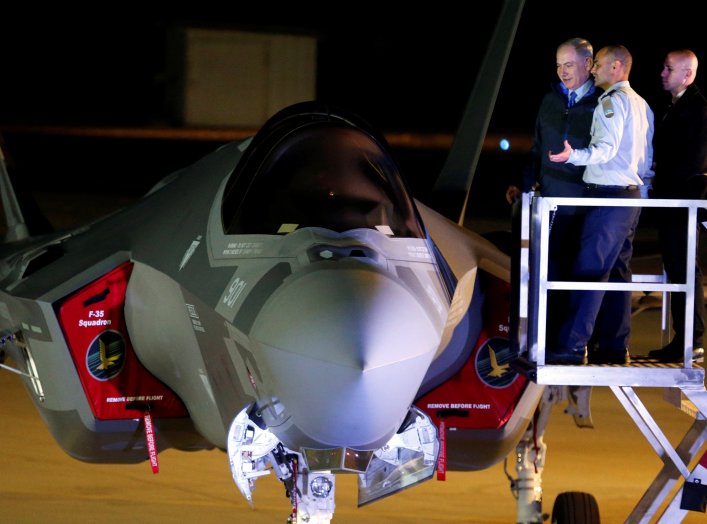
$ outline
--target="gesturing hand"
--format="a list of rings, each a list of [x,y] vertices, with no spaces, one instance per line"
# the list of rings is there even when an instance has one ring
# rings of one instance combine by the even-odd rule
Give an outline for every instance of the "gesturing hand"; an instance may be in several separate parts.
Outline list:
[[[549,154],[549,160],[553,162],[565,162],[569,159],[572,148],[567,140],[564,140],[564,149],[562,152],[554,154],[550,151]]]

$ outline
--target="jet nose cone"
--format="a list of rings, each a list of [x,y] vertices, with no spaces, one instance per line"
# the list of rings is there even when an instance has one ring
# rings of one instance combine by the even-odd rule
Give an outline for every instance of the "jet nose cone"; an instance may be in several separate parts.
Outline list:
[[[270,374],[271,394],[279,399],[292,422],[299,430],[318,443],[333,446],[347,446],[362,449],[373,449],[385,443],[401,423],[439,344],[443,327],[437,312],[428,311],[423,305],[430,302],[418,298],[397,279],[378,270],[363,267],[359,269],[323,269],[304,274],[290,281],[273,296],[259,316],[251,333],[265,359],[263,373]]]

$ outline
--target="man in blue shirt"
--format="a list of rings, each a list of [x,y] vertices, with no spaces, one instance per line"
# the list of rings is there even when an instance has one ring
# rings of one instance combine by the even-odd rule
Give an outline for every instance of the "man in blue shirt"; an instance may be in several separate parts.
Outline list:
[[[569,140],[578,147],[588,147],[591,136],[590,130],[593,112],[602,90],[596,87],[591,72],[593,64],[593,48],[590,42],[583,38],[572,38],[560,44],[556,51],[556,71],[560,81],[544,96],[537,114],[534,130],[530,161],[522,174],[522,180],[508,187],[506,194],[507,201],[512,204],[524,192],[535,190],[545,197],[583,197],[585,189],[582,179],[585,167],[567,163],[561,164],[551,162],[548,157],[549,152],[562,149],[564,140]],[[548,279],[553,280],[568,280],[571,275],[571,269],[579,248],[579,234],[584,208],[573,208],[563,205],[554,215],[550,237]],[[561,316],[560,312],[566,310],[568,297],[566,291],[553,291],[548,297],[548,340],[545,345],[554,345],[558,327],[557,321]],[[515,313],[510,322],[514,326]]]
[[[591,72],[593,64],[593,48],[588,40],[581,38],[572,38],[559,45],[556,54],[556,62],[557,74],[561,81],[552,88],[544,97],[540,106],[535,123],[531,153],[532,160],[522,174],[521,187],[510,185],[505,196],[510,204],[522,193],[536,188],[543,196],[554,197],[581,197],[585,191],[582,179],[584,167],[571,164],[559,164],[551,162],[548,157],[549,152],[562,149],[564,140],[569,140],[578,147],[588,147],[591,136],[590,131],[593,112],[598,98],[602,90],[595,87]]]

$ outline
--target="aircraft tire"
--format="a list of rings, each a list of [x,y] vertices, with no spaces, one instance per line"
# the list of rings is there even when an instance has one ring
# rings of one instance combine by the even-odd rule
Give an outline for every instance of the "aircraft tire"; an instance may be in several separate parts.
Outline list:
[[[599,524],[600,520],[598,504],[594,496],[588,493],[580,492],[562,492],[557,497],[554,503],[552,513],[551,524]]]

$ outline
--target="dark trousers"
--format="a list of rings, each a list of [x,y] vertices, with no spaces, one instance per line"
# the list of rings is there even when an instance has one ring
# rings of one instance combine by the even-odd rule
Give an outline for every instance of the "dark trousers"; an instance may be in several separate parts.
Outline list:
[[[686,283],[687,268],[686,264],[687,246],[687,209],[660,209],[658,217],[658,224],[659,242],[664,269],[670,282],[681,284]],[[699,263],[699,250],[697,248],[695,262],[693,348],[702,347],[705,326],[704,315],[703,275]],[[675,334],[671,342],[677,344],[680,348],[684,348],[685,306],[685,293],[679,292],[671,293],[671,304],[672,326]],[[698,224],[696,234],[697,247],[699,245],[700,225]]]
[[[579,251],[582,222],[586,208],[581,206],[559,206],[551,217],[551,225],[549,235],[548,258],[548,280],[572,280],[572,269]],[[553,348],[559,346],[557,337],[564,314],[569,306],[570,294],[565,290],[551,290],[547,296],[546,347]],[[579,198],[585,196],[585,187],[583,183],[572,182],[550,176],[546,176],[542,179],[540,192],[542,197],[568,197]]]
[[[630,260],[633,252],[633,242],[641,209],[637,207],[589,207],[584,217],[579,252],[573,267],[573,280],[597,282],[631,282]],[[572,349],[584,347],[588,344],[593,332],[600,350],[619,350],[628,347],[631,317],[631,291],[597,291],[575,290],[570,293],[568,313],[559,331],[558,347],[562,349]],[[587,190],[586,196],[592,198],[640,198],[640,192],[636,189],[595,188]]]

